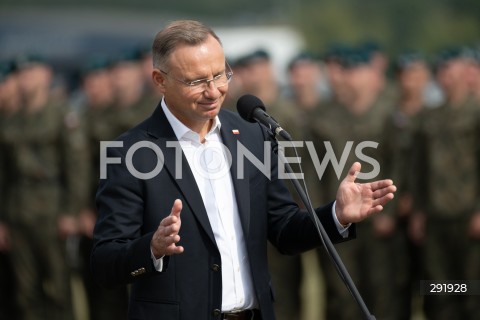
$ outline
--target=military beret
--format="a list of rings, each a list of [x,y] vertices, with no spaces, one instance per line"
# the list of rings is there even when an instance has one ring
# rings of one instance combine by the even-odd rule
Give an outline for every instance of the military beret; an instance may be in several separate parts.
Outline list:
[[[37,53],[26,53],[28,54],[23,54],[16,57],[15,60],[16,67],[19,69],[29,68],[29,67],[40,64],[47,64],[45,57]]]
[[[328,62],[331,61],[335,61],[340,62],[351,49],[350,47],[345,44],[341,43],[336,43],[334,44],[333,44],[329,47],[324,55],[324,60]]]
[[[7,61],[0,61],[0,82],[3,82],[8,76],[16,71],[16,65],[14,61],[10,60],[5,60]]]
[[[129,48],[124,50],[117,55],[112,59],[112,64],[118,64],[124,62],[136,62],[140,61],[143,57],[143,50],[139,47],[132,47],[134,48]]]
[[[422,62],[426,63],[426,59],[425,59],[424,55],[419,52],[415,51],[407,51],[409,52],[405,52],[398,55],[394,62],[394,67],[396,71],[400,71],[412,65],[413,63]]]
[[[112,65],[112,61],[108,56],[104,55],[96,55],[88,58],[82,66],[81,69],[81,74],[84,76],[90,73],[93,73],[102,70],[108,69]]]
[[[297,63],[304,62],[313,62],[317,61],[317,59],[312,53],[305,51],[301,51],[303,52],[300,52],[291,59],[288,64],[288,69],[290,69],[294,67]]]
[[[437,53],[435,60],[435,65],[437,68],[445,65],[450,62],[454,60],[468,58],[473,59],[474,55],[473,50],[465,46],[457,46],[455,47],[449,47],[442,50]]]
[[[346,52],[345,53],[341,59],[340,62],[343,67],[347,69],[355,68],[361,66],[369,64],[371,61],[371,53],[368,51],[362,48],[352,48]]]
[[[257,62],[264,61],[268,61],[270,60],[270,56],[267,51],[263,49],[259,49],[238,58],[233,65],[238,66],[246,66]]]

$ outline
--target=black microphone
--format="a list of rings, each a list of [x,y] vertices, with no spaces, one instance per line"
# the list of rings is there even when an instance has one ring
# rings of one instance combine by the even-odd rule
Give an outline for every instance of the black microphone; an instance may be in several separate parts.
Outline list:
[[[237,102],[237,110],[241,117],[245,120],[253,123],[258,122],[270,129],[271,132],[275,135],[279,135],[286,140],[291,141],[292,139],[289,133],[280,126],[275,119],[266,113],[264,104],[258,97],[248,94],[239,98]]]

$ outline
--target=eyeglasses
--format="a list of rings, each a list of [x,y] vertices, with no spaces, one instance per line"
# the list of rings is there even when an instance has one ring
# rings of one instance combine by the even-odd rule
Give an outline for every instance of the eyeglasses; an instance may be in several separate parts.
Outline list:
[[[222,87],[228,84],[231,80],[233,76],[233,72],[227,62],[225,62],[225,70],[211,79],[206,79],[208,78],[194,80],[190,81],[186,81],[170,76],[170,77],[175,80],[185,85],[190,88],[191,92],[198,93],[203,92],[209,88],[210,82],[214,83],[216,88]],[[167,72],[160,70],[165,75],[169,76]]]

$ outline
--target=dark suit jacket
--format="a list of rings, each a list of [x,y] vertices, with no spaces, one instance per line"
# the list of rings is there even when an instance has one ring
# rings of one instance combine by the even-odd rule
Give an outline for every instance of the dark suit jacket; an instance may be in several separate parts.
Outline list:
[[[218,319],[222,303],[221,259],[202,199],[193,175],[184,156],[180,154],[182,167],[182,179],[175,179],[176,171],[175,160],[177,148],[167,147],[167,141],[178,141],[162,109],[160,104],[151,117],[118,138],[123,142],[123,147],[108,148],[108,158],[121,157],[121,164],[108,164],[107,179],[101,180],[97,196],[97,204],[99,216],[94,233],[94,247],[92,253],[92,268],[96,280],[106,286],[112,286],[133,283],[129,308],[129,319],[195,320]],[[284,254],[296,254],[321,245],[315,227],[307,213],[299,209],[288,192],[284,181],[277,178],[277,167],[276,156],[272,153],[272,171],[270,180],[249,161],[245,159],[244,178],[239,180],[237,169],[237,141],[241,143],[260,160],[264,161],[264,141],[268,139],[268,133],[258,124],[248,123],[232,112],[223,110],[219,114],[223,142],[232,154],[231,174],[252,272],[254,288],[264,320],[274,319],[273,296],[267,262],[267,238]],[[173,203],[178,197],[183,203],[180,245],[184,247],[184,253],[164,258],[164,272],[157,272],[154,268],[150,253],[150,241],[161,220],[169,214]],[[129,158],[138,172],[149,173],[158,165],[158,158],[152,148],[140,148],[130,158],[126,151],[138,141],[148,141],[158,146],[164,156],[164,166],[156,176],[147,180],[135,178],[129,171],[126,162]],[[339,234],[333,221],[330,204],[315,211],[333,242],[345,241]],[[355,230],[351,227],[349,239],[354,236]],[[235,128],[240,134],[233,134]]]

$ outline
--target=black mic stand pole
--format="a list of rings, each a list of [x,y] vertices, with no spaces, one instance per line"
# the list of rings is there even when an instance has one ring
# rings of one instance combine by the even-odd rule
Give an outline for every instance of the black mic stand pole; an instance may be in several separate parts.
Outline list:
[[[316,227],[318,233],[323,244],[337,271],[360,308],[366,320],[376,320],[376,318],[371,314],[357,289],[346,268],[321,223],[314,210],[310,200],[306,192],[302,187],[296,178],[292,177],[291,180],[295,188],[312,219]],[[286,160],[282,151],[278,150],[278,145],[274,150],[279,157],[279,163],[284,163],[287,173],[293,174],[294,173],[290,165]],[[271,133],[275,143],[277,143],[274,133]]]

